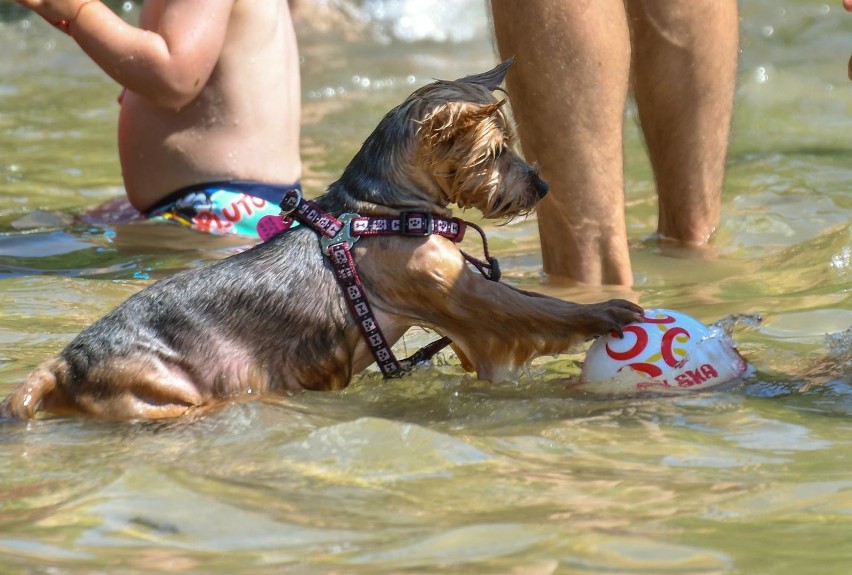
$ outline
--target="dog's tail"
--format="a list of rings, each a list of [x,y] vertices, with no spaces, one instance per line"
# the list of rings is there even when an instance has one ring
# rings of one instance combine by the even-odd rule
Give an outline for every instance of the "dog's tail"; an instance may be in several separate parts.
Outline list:
[[[34,418],[37,412],[42,408],[64,402],[59,398],[63,395],[57,388],[58,377],[60,373],[64,373],[64,360],[55,358],[44,363],[38,367],[27,377],[26,381],[10,394],[0,405],[0,418],[25,420]]]

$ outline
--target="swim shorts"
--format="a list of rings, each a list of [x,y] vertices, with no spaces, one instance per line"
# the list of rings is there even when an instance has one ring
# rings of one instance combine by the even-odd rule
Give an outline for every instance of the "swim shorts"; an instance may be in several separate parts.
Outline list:
[[[302,190],[299,183],[283,185],[243,181],[226,181],[200,184],[183,188],[171,194],[156,204],[144,214],[147,219],[154,221],[173,221],[203,232],[259,238],[257,228],[258,220],[267,215],[279,216],[281,209],[279,205],[287,191],[294,189]]]

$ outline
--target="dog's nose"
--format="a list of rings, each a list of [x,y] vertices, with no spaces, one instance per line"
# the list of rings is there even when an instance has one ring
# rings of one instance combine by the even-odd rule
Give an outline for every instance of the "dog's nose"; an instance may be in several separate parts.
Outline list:
[[[531,174],[533,187],[540,198],[543,198],[547,193],[549,189],[549,185],[535,173]]]

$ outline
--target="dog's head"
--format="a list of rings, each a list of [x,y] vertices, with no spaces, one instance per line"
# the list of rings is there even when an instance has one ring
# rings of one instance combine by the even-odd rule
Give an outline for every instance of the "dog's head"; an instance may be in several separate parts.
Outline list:
[[[506,100],[497,100],[491,92],[499,90],[512,61],[508,59],[490,71],[452,81],[436,81],[417,90],[401,104],[388,113],[347,168],[340,182],[347,193],[359,202],[396,208],[427,207],[443,209],[453,202],[462,208],[475,207],[487,218],[510,218],[530,212],[547,191],[548,185],[539,178],[537,171],[525,162],[515,150],[515,135],[504,108]]]
[[[490,71],[452,81],[437,81],[416,91],[410,98],[420,101],[421,105],[411,108],[423,115],[415,119],[419,127],[417,131],[416,161],[439,193],[438,201],[454,203],[463,208],[474,207],[480,210],[486,218],[507,218],[528,213],[547,192],[548,185],[539,178],[537,171],[525,162],[515,151],[515,133],[504,111],[505,99],[497,100],[491,92],[499,90],[512,61],[507,60]]]

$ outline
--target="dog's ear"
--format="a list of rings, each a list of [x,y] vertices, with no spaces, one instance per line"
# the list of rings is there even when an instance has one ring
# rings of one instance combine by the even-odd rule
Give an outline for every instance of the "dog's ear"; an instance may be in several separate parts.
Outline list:
[[[504,80],[507,73],[513,61],[512,56],[499,64],[492,70],[478,74],[464,77],[457,80],[457,82],[464,83],[469,83],[481,85],[492,91],[499,89]]]
[[[485,104],[475,104],[468,102],[450,102],[443,104],[434,110],[424,121],[420,122],[421,128],[425,129],[425,136],[434,143],[451,141],[459,135],[472,129],[477,125],[495,114],[506,104],[507,100],[504,99],[496,102]]]
[[[455,123],[456,132],[458,133],[472,129],[477,125],[490,117],[495,115],[508,101],[504,99],[499,101],[484,105],[466,106],[463,112]]]

